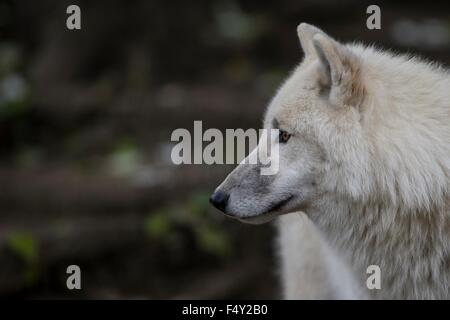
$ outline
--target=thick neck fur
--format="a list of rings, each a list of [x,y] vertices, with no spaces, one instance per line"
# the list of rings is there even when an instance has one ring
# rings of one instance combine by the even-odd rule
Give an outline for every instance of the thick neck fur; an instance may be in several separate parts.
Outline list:
[[[368,294],[374,298],[407,298],[412,299],[435,298],[450,298],[450,235],[449,202],[445,207],[436,208],[428,212],[417,212],[413,211],[405,212],[399,207],[378,203],[358,203],[340,196],[330,194],[322,196],[320,201],[306,211],[309,217],[313,220],[332,246],[344,257],[363,286],[368,276],[365,271],[369,265],[378,265],[381,269],[381,290],[368,290]]]
[[[354,143],[346,154],[342,154],[336,167],[331,164],[329,170],[331,174],[326,183],[335,187],[327,190],[306,212],[333,245],[347,257],[349,263],[361,279],[367,279],[366,268],[370,265],[377,265],[381,267],[382,289],[368,292],[374,298],[450,298],[450,105],[450,80],[448,73],[434,66],[403,57],[396,57],[358,46],[352,46],[352,50],[364,61],[363,81],[370,81],[366,86],[366,96],[361,118],[361,128],[356,136],[340,136],[346,141],[334,141],[335,146],[347,143],[353,139]]]

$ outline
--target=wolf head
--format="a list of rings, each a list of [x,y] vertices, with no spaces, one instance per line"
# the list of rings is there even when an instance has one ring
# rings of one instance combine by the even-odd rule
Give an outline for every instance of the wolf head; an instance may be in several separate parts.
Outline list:
[[[372,196],[384,197],[409,203],[421,202],[427,206],[429,192],[436,192],[442,195],[442,177],[447,176],[448,162],[448,147],[443,148],[441,154],[445,165],[428,172],[421,171],[420,158],[424,157],[431,164],[439,166],[425,154],[437,154],[429,147],[413,148],[424,136],[415,137],[409,133],[397,135],[398,127],[410,128],[412,121],[419,131],[424,123],[414,122],[410,115],[414,108],[404,109],[405,105],[415,103],[409,91],[421,91],[419,82],[413,85],[418,88],[405,88],[403,82],[414,81],[416,72],[431,71],[424,63],[418,70],[412,70],[409,60],[381,54],[371,49],[356,45],[343,45],[332,38],[316,27],[303,23],[297,29],[301,46],[304,52],[304,59],[280,88],[270,103],[265,116],[264,129],[279,129],[279,136],[269,141],[271,145],[277,144],[279,172],[273,175],[261,175],[262,164],[249,164],[245,161],[235,168],[211,196],[211,203],[228,215],[248,223],[263,223],[279,215],[297,210],[307,211],[308,207],[319,201],[324,194],[331,193],[357,201],[363,199],[367,201]],[[262,139],[253,153],[264,146],[266,139]],[[396,84],[395,91],[390,91],[388,82]],[[419,92],[420,97],[424,97],[428,92]],[[425,87],[435,80],[429,78],[429,84],[423,83]],[[442,126],[446,126],[448,134],[448,125],[441,121]]]

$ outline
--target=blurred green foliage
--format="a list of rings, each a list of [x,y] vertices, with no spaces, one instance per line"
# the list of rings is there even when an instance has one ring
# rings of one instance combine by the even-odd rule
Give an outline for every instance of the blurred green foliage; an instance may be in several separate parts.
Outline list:
[[[171,231],[172,227],[172,223],[168,215],[163,211],[159,211],[149,216],[146,222],[146,230],[148,234],[151,238],[160,239],[164,238]]]
[[[7,242],[8,246],[12,252],[20,258],[24,264],[23,274],[26,284],[31,285],[37,280],[39,272],[39,247],[37,241],[34,236],[28,233],[22,232],[17,232],[11,234],[8,238]]]
[[[111,172],[115,175],[121,177],[129,177],[137,170],[140,165],[140,153],[137,146],[132,139],[128,138],[122,138],[116,145],[110,155],[109,159]]]
[[[22,56],[19,49],[13,43],[4,43],[0,45],[0,119],[10,118],[15,117],[24,113],[31,103],[29,95],[29,91],[27,82],[22,74],[18,72],[19,68],[21,64]]]
[[[247,43],[262,35],[267,27],[267,19],[263,16],[258,15],[256,14],[252,15],[245,13],[235,1],[227,1],[225,2],[219,2],[215,7],[215,17],[219,33],[224,39],[238,43]]]
[[[154,240],[163,242],[169,245],[173,239],[178,239],[180,235],[177,235],[178,227],[186,227],[192,231],[199,249],[204,252],[220,258],[224,258],[229,257],[232,253],[232,244],[226,231],[213,219],[209,212],[210,207],[208,193],[203,192],[199,192],[191,195],[188,200],[180,205],[174,206],[169,206],[150,214],[146,222],[146,231],[149,237]]]

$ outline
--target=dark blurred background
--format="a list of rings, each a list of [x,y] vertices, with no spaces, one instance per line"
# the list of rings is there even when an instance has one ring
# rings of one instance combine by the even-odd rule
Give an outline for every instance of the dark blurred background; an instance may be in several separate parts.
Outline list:
[[[274,239],[276,232],[272,225],[252,226],[225,219],[207,203],[209,195],[233,167],[225,165],[173,165],[170,159],[172,131],[177,128],[193,129],[193,120],[203,120],[203,128],[259,128],[265,107],[281,81],[302,57],[296,31],[299,22],[313,23],[341,41],[362,41],[398,51],[415,53],[449,65],[450,19],[448,1],[314,1],[287,0],[269,1],[137,1],[18,1],[0,1],[0,297],[32,298],[280,298]],[[82,30],[70,32],[66,27],[66,8],[70,3],[81,6]],[[382,30],[366,29],[366,7],[374,3],[381,7]],[[72,264],[80,265],[82,272],[82,290],[68,290],[66,268]]]

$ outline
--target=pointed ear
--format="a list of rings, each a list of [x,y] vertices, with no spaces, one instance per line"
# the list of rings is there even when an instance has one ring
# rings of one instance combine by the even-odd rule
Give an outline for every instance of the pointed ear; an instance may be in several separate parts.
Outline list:
[[[323,31],[312,25],[306,23],[302,23],[297,27],[297,31],[301,46],[304,52],[305,56],[305,58],[313,57],[317,57],[316,51],[314,47],[313,40],[313,36],[317,33],[323,33]]]
[[[347,48],[330,37],[323,33],[316,33],[313,37],[312,42],[319,60],[319,84],[328,91],[332,102],[341,105],[347,105],[358,106],[362,100],[364,92],[364,88],[361,76],[360,63],[357,57]]]

